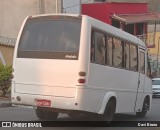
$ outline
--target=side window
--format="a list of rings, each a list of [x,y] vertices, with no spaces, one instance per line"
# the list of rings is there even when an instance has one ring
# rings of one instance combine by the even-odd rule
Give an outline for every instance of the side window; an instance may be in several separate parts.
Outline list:
[[[94,31],[92,31],[91,36],[91,48],[90,52],[91,58],[90,56],[91,63],[94,63],[95,61],[95,48],[94,35]]]
[[[140,52],[140,72],[144,74],[145,72],[145,53],[144,52]]]
[[[112,48],[113,44],[112,46],[112,37],[107,37],[107,39],[105,40],[107,40],[108,54],[108,65],[112,65],[112,61],[113,57]]]
[[[151,58],[147,57],[147,77],[151,77],[151,70],[150,59]]]
[[[123,56],[122,48],[122,44],[121,40],[114,38],[113,39],[113,65],[116,67],[122,67],[122,54]]]
[[[95,49],[95,63],[102,64],[104,65],[105,63],[105,58],[106,60],[105,56],[106,52],[105,41],[105,35],[103,33],[99,32],[95,32],[94,35]]]
[[[131,44],[125,43],[124,44],[124,68],[129,69],[130,67],[130,54],[129,56],[130,52],[129,54],[130,50],[130,46],[129,45]]]
[[[134,71],[138,71],[138,51],[137,46],[130,44],[130,69]]]

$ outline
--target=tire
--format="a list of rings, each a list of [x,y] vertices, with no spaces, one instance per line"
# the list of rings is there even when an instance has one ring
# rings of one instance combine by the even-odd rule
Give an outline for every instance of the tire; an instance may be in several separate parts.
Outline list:
[[[44,119],[44,111],[41,110],[37,108],[36,111],[36,116],[40,119]]]
[[[100,120],[102,121],[106,121],[107,124],[110,124],[114,117],[115,113],[116,105],[114,101],[110,100],[108,101],[110,102],[108,102],[103,115],[100,116]]]
[[[44,119],[49,120],[56,120],[59,114],[59,113],[47,111],[44,111]]]
[[[147,112],[149,109],[149,103],[146,97],[143,104],[143,107],[141,112],[136,112],[136,116],[140,118],[144,118],[146,116]]]
[[[72,118],[77,118],[81,116],[80,114],[73,113],[69,113],[68,116]]]

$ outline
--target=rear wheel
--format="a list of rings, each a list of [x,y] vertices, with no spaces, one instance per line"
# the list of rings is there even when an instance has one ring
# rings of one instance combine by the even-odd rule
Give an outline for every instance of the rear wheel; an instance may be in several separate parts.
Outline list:
[[[59,113],[47,111],[44,111],[44,119],[51,120],[56,120],[59,114]]]
[[[99,117],[101,121],[106,121],[108,124],[112,121],[115,114],[116,104],[113,100],[109,100],[109,102],[108,102],[104,112],[104,114]]]
[[[74,112],[72,113],[67,114],[72,118],[77,118],[81,116],[81,114],[75,113]]]
[[[53,120],[57,119],[59,113],[57,113],[49,111],[45,111],[38,108],[36,110],[36,114],[39,119]]]
[[[136,112],[136,116],[142,118],[146,116],[147,112],[149,109],[149,102],[148,98],[145,98],[143,105],[142,111],[140,112]]]
[[[36,110],[36,114],[39,119],[44,119],[44,112],[42,110],[37,108]]]

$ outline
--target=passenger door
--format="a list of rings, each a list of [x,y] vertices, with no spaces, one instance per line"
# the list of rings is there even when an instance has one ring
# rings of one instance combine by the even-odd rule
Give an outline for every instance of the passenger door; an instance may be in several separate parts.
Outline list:
[[[145,67],[146,63],[146,53],[143,49],[139,49],[139,78],[137,92],[135,107],[135,111],[140,111],[142,107],[143,103],[143,95],[145,83],[145,76],[146,70],[145,72],[146,68],[146,65]]]

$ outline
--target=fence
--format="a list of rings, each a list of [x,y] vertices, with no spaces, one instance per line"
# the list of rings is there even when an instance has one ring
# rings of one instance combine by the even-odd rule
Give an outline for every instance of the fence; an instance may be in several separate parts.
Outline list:
[[[149,48],[153,46],[155,46],[155,33],[147,33],[149,34],[137,35],[138,38],[142,40],[142,41],[146,43],[147,47]]]
[[[0,44],[4,45],[13,46],[14,46],[16,42],[16,38],[10,38],[8,37],[0,36]]]

